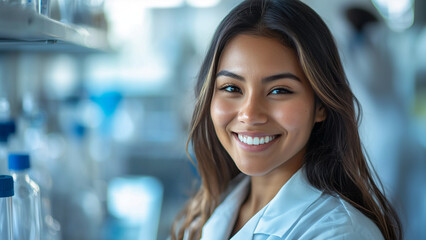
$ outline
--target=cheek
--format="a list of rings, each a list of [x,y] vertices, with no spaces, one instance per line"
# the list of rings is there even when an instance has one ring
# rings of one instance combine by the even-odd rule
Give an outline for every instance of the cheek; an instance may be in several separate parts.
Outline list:
[[[279,123],[281,125],[288,131],[296,130],[306,128],[313,121],[312,106],[306,104],[302,102],[297,102],[291,103],[289,102],[284,105],[280,106],[274,113],[274,117]]]
[[[233,119],[235,111],[235,106],[231,102],[227,101],[224,100],[214,95],[211,104],[210,111],[213,123],[216,129],[216,132],[218,127],[224,127]]]

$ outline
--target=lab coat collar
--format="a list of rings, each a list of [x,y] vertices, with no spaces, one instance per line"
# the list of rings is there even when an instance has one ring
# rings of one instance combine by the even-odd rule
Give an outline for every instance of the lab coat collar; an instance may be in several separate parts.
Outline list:
[[[322,192],[310,185],[308,181],[303,167],[296,172],[278,192],[274,198],[249,221],[251,230],[243,228],[239,231],[253,231],[252,226],[255,225],[253,234],[260,234],[273,235],[278,237],[282,237],[300,217],[305,210],[321,196]],[[234,187],[231,186],[231,191],[220,205],[216,209],[204,226],[202,230],[202,240],[224,239],[229,238],[240,208],[249,191],[250,181],[250,177],[241,174],[232,182],[236,183]]]
[[[259,234],[273,235],[278,237],[282,237],[300,217],[307,208],[317,200],[323,192],[313,187],[309,182],[303,167],[295,173],[279,191],[276,195],[265,207],[264,212],[259,221],[255,229],[253,234]]]
[[[216,208],[212,215],[209,219],[204,226],[202,230],[202,240],[207,240],[226,239],[231,233],[233,226],[233,224],[238,216],[239,209],[246,197],[248,193],[250,181],[249,177],[243,174],[240,174],[231,182],[229,187],[229,191],[224,194],[225,198],[221,204]]]

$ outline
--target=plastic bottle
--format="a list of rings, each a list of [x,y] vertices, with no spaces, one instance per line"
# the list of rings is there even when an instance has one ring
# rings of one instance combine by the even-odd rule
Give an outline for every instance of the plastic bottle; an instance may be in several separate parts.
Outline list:
[[[9,169],[13,178],[15,187],[15,195],[13,199],[13,234],[16,239],[35,240],[41,240],[41,206],[40,189],[38,185],[29,177],[28,172],[30,168],[30,158],[28,154],[12,153],[14,154],[9,154]]]
[[[13,230],[12,203],[12,197],[14,194],[14,186],[13,177],[6,175],[0,175],[0,239],[5,240],[12,240],[13,238],[12,234]]]
[[[61,228],[60,224],[52,215],[51,203],[52,187],[54,185],[51,173],[55,171],[54,167],[58,163],[53,161],[50,150],[47,146],[52,143],[48,141],[48,136],[46,132],[45,115],[43,111],[39,108],[39,104],[36,98],[31,92],[23,93],[22,102],[22,111],[18,119],[18,133],[16,138],[11,140],[10,147],[14,152],[25,152],[31,154],[31,170],[29,174],[30,178],[37,183],[40,188],[41,194],[41,200],[42,240],[61,240]]]

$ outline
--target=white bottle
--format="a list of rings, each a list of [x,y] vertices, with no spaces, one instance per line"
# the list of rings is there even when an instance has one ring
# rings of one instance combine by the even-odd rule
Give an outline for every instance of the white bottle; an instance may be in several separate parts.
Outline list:
[[[41,240],[41,207],[40,188],[34,181],[30,179],[28,172],[30,168],[30,158],[28,154],[22,154],[14,153],[9,155],[8,159],[9,161],[9,169],[13,178],[15,195],[13,198],[13,230],[14,238],[18,240]]]
[[[13,177],[6,175],[0,175],[0,239],[5,240],[12,240],[13,238],[12,234],[13,230],[12,206],[12,197],[14,194],[14,190]]]

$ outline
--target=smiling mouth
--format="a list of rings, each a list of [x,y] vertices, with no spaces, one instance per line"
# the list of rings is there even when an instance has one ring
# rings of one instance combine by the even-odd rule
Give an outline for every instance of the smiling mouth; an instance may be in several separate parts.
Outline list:
[[[269,143],[281,135],[277,134],[279,135],[272,135],[259,137],[255,137],[249,136],[242,134],[234,133],[239,140],[241,142],[247,145],[254,146],[263,145]]]

